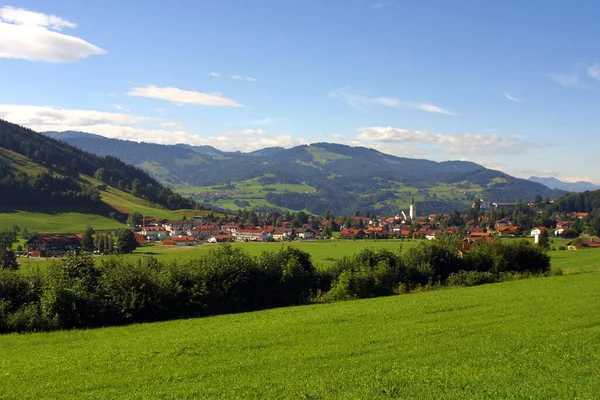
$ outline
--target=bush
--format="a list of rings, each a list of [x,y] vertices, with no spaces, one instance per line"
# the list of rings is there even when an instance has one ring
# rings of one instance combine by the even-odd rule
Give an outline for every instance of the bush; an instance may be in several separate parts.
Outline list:
[[[40,300],[42,313],[44,321],[50,321],[63,328],[69,328],[101,325],[103,321],[103,315],[104,297],[103,288],[100,282],[100,272],[96,267],[91,255],[76,255],[72,253],[67,255],[60,260],[52,262],[49,267],[47,277]]]
[[[490,272],[470,271],[460,271],[452,274],[448,277],[447,284],[453,286],[474,286],[488,283],[492,283],[497,281],[497,276]]]

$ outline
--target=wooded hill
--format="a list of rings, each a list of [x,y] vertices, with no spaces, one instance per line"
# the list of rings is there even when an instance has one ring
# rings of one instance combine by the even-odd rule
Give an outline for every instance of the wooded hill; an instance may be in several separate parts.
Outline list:
[[[102,193],[110,191],[111,195],[117,194],[117,189],[125,194],[139,198],[141,203],[147,201],[151,202],[157,207],[163,206],[170,209],[193,208],[195,203],[165,187],[143,170],[128,164],[113,156],[98,156],[26,128],[0,120],[0,206],[18,206],[22,208],[49,207],[55,206],[66,207],[84,207],[100,214],[118,213],[118,211],[104,201]]]
[[[422,212],[439,212],[468,207],[476,198],[483,197],[496,202],[533,201],[537,195],[547,198],[556,198],[565,192],[552,190],[541,184],[512,177],[499,171],[490,170],[471,162],[455,161],[438,162],[393,156],[368,148],[329,143],[320,143],[299,146],[289,149],[274,147],[247,153],[221,151],[210,146],[164,145],[126,141],[78,132],[46,132],[46,134],[88,151],[104,156],[111,155],[144,169],[157,179],[183,193],[193,193],[208,206],[226,209],[249,207],[306,210],[319,215],[328,208],[337,215],[350,215],[357,211],[381,214],[394,214],[407,206],[414,195]],[[247,189],[250,180],[258,189],[252,193]],[[289,185],[303,185],[299,190],[291,190]]]

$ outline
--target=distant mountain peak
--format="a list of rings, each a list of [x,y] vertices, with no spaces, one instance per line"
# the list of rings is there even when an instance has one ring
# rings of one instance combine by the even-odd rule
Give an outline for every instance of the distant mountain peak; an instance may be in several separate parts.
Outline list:
[[[541,177],[531,176],[528,180],[542,184],[546,186],[551,189],[557,189],[572,192],[582,192],[588,190],[595,190],[600,189],[600,186],[591,183],[586,181],[568,182],[563,181],[558,179],[554,177]]]

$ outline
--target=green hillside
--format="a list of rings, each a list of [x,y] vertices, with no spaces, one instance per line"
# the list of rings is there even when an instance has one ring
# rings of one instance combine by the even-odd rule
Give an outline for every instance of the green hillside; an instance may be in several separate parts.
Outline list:
[[[92,226],[97,230],[109,230],[126,227],[121,223],[129,213],[138,212],[147,217],[162,218],[175,220],[198,212],[193,210],[185,212],[175,211],[148,198],[164,197],[165,203],[172,206],[181,205],[192,205],[191,200],[180,201],[181,197],[164,188],[142,171],[122,163],[114,158],[105,160],[37,133],[0,120],[0,228],[7,228],[17,225],[22,229],[42,233],[83,232],[87,226]],[[95,178],[83,171],[96,171]],[[122,177],[116,185],[113,177]],[[136,188],[126,186],[130,181]]]
[[[206,146],[202,147],[141,143],[107,138],[80,132],[46,132],[51,136],[88,151],[101,155],[112,155],[147,171],[160,181],[187,195],[191,195],[208,207],[229,210],[251,207],[257,209],[304,210],[321,215],[327,208],[337,215],[351,215],[358,211],[389,215],[394,215],[401,209],[406,208],[414,194],[419,209],[426,213],[450,211],[469,207],[475,199],[483,197],[496,202],[513,201],[534,201],[536,194],[546,198],[554,198],[564,193],[534,182],[515,178],[499,171],[491,170],[470,162],[454,161],[441,162],[392,156],[372,149],[329,143],[317,143],[299,146],[290,149],[274,148],[259,150],[251,153],[225,152]],[[309,191],[296,190],[298,186],[311,187]],[[263,190],[257,191],[250,187],[260,184]]]
[[[600,391],[600,350],[596,342],[600,334],[600,273],[585,274],[515,281],[468,288],[459,288],[383,298],[279,309],[250,313],[111,328],[0,336],[0,370],[0,398],[315,398],[536,398],[593,399]]]

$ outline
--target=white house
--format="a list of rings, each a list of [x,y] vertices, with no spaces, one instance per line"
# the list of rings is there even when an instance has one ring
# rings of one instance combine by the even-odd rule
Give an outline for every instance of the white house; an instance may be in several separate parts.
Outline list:
[[[271,241],[271,234],[265,230],[259,229],[238,229],[237,231],[232,233],[232,235],[236,241],[240,242],[251,241]]]

